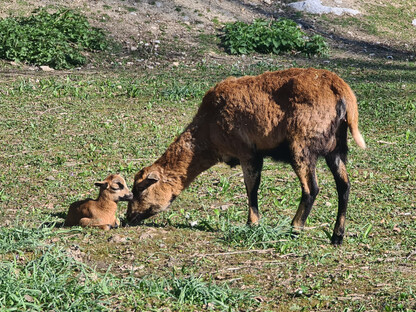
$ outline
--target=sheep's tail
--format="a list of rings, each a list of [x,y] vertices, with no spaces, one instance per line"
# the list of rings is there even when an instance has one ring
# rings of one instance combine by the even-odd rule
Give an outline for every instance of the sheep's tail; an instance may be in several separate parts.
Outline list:
[[[346,115],[347,123],[353,138],[357,144],[360,148],[364,149],[366,148],[366,144],[358,128],[358,108],[357,103],[355,96],[348,101],[347,100],[346,111]],[[343,98],[342,101],[346,101]]]

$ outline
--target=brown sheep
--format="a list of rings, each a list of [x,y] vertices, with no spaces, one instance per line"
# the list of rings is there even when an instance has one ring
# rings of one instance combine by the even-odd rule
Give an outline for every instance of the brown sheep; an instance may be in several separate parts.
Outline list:
[[[64,224],[66,226],[74,226],[79,225],[85,227],[87,226],[96,227],[106,230],[113,228],[117,228],[119,226],[119,222],[116,216],[117,205],[118,201],[128,201],[132,199],[133,195],[129,190],[124,179],[120,176],[111,174],[103,182],[94,183],[100,188],[99,197],[95,200],[91,199],[87,199],[75,202],[70,205],[67,217]]]
[[[258,76],[232,77],[221,82],[207,92],[198,111],[193,120],[179,137],[171,144],[163,155],[152,165],[143,169],[136,174],[133,189],[134,198],[128,205],[127,218],[131,223],[136,223],[166,209],[170,204],[200,173],[221,161],[233,166],[241,164],[249,202],[248,224],[256,224],[259,219],[257,196],[264,157],[269,156],[276,160],[290,162],[299,179],[302,189],[301,201],[292,223],[295,230],[303,228],[319,190],[315,173],[316,163],[319,156],[324,156],[335,179],[339,198],[338,213],[333,235],[331,240],[333,244],[341,244],[343,240],[346,214],[350,185],[345,164],[347,156],[347,128],[349,128],[355,141],[361,148],[365,148],[365,143],[358,129],[358,111],[356,97],[348,85],[337,75],[327,70],[294,68],[286,70],[266,73]]]

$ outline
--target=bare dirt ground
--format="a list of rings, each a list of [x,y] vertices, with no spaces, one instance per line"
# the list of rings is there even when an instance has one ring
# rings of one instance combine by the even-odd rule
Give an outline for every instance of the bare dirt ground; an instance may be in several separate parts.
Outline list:
[[[157,53],[159,48],[169,42],[169,50],[166,54],[168,60],[172,62],[176,59],[189,60],[190,56],[179,51],[197,49],[201,42],[199,38],[203,35],[212,37],[224,23],[238,20],[248,22],[256,18],[267,18],[292,17],[309,32],[321,34],[329,40],[332,47],[343,51],[337,57],[350,56],[350,52],[361,53],[365,56],[377,54],[387,55],[394,54],[407,57],[401,50],[396,49],[391,41],[380,42],[380,39],[347,25],[326,27],[320,22],[324,16],[316,15],[306,15],[295,12],[286,5],[290,0],[180,0],[75,0],[47,1],[33,0],[21,1],[13,0],[0,4],[0,19],[12,15],[28,15],[35,9],[39,7],[50,7],[63,6],[76,9],[89,17],[92,25],[105,29],[117,42],[121,43],[125,52],[145,50],[151,54]],[[361,12],[361,17],[366,14],[362,0],[325,0],[321,3],[326,6],[350,8]],[[203,51],[209,55],[216,51]]]

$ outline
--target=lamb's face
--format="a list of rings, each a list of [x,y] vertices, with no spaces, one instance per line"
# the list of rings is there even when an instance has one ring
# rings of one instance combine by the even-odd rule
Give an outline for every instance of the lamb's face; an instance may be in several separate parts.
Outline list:
[[[127,220],[131,223],[136,224],[142,220],[150,217],[168,208],[174,197],[172,192],[172,188],[169,184],[165,182],[164,176],[156,166],[153,166],[142,169],[139,173],[136,174],[133,189],[133,200],[129,201],[127,212]]]
[[[110,174],[104,181],[95,183],[96,186],[100,187],[100,196],[105,196],[105,198],[109,199],[117,203],[119,201],[128,201],[133,198],[133,194],[129,190],[125,181],[120,175]]]

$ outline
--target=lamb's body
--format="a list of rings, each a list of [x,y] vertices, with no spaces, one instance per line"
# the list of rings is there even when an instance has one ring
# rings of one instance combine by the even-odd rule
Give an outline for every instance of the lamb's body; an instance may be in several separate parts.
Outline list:
[[[100,192],[97,200],[87,199],[75,202],[70,205],[64,225],[69,226],[75,226],[79,225],[85,227],[98,227],[105,230],[108,230],[119,226],[119,222],[116,216],[117,205],[118,201],[126,201],[131,200],[133,196],[131,192],[129,191],[124,179],[118,175],[109,175],[104,181],[95,183],[96,186],[100,187]]]
[[[257,194],[264,156],[268,156],[291,163],[299,178],[302,186],[302,200],[292,224],[297,228],[303,227],[319,189],[317,185],[315,174],[316,159],[320,156],[324,156],[335,178],[339,195],[339,210],[332,242],[338,244],[342,242],[349,189],[349,183],[345,166],[347,151],[347,128],[349,127],[354,138],[358,145],[364,148],[365,144],[358,129],[358,112],[356,99],[350,87],[338,76],[326,70],[306,69],[290,69],[276,72],[268,72],[258,76],[248,76],[240,78],[228,78],[207,92],[197,113],[192,122],[181,135],[153,165],[142,170],[136,175],[133,192],[134,198],[128,209],[128,219],[133,220],[140,220],[167,208],[170,202],[200,173],[220,161],[234,165],[239,163],[242,167],[249,200],[249,223],[256,223],[258,219]]]

